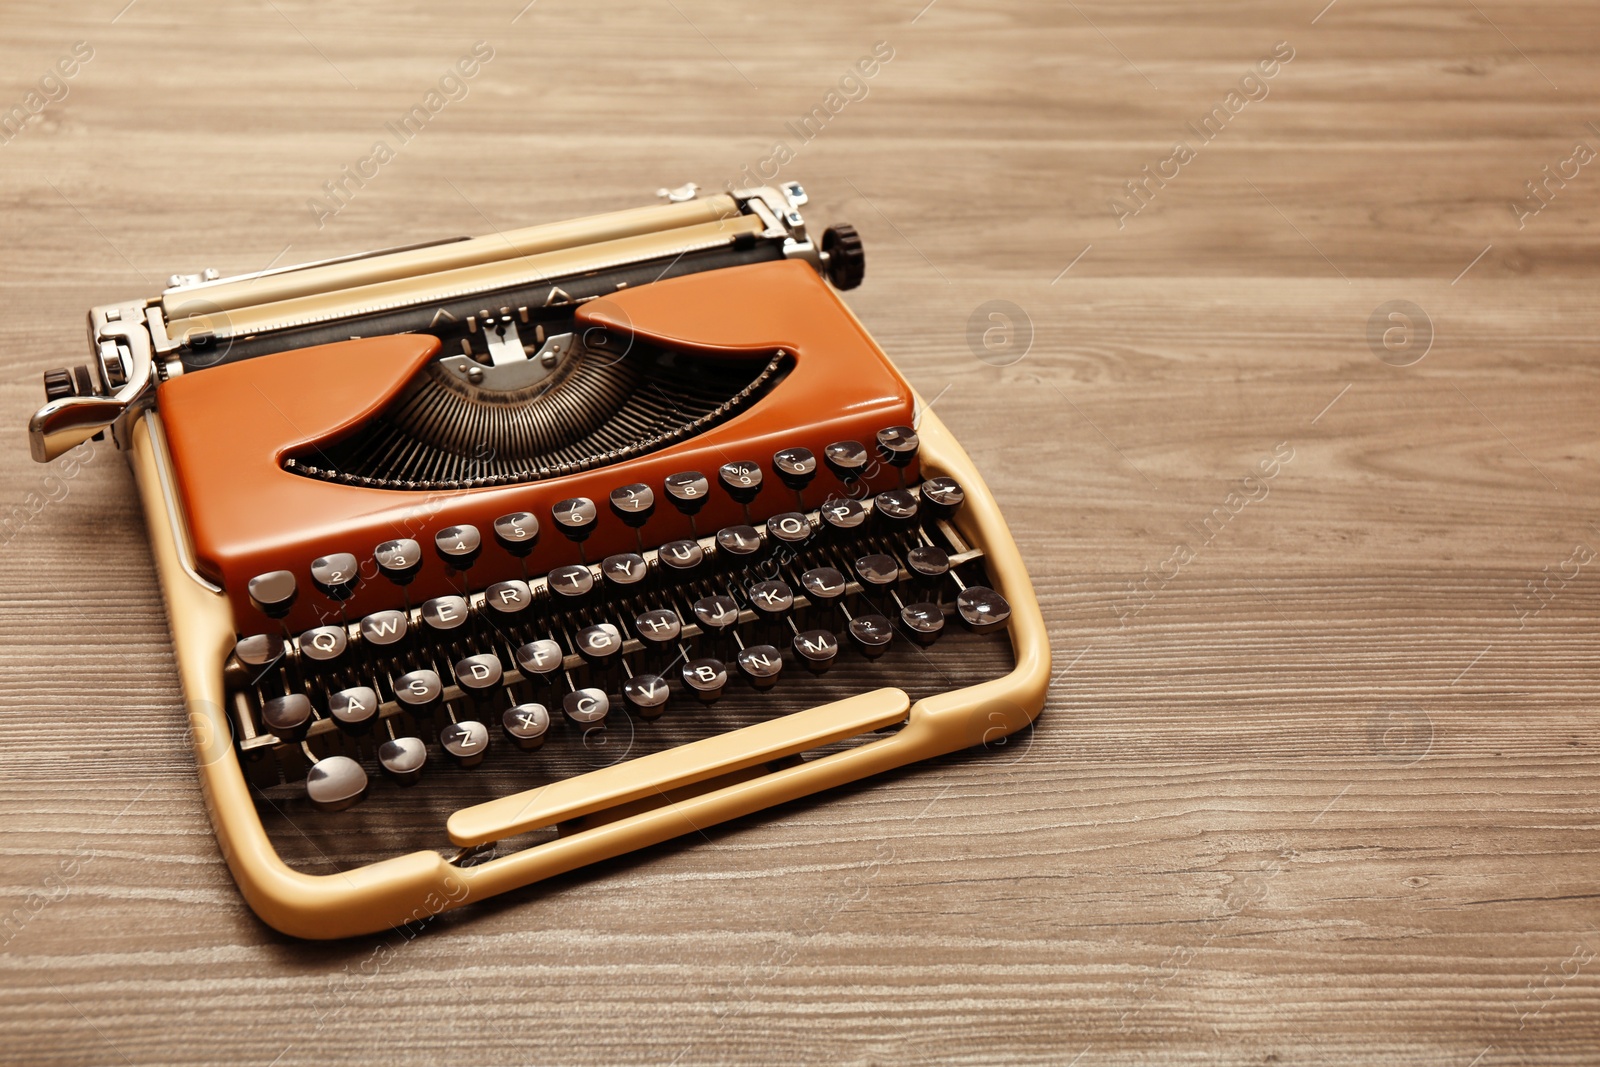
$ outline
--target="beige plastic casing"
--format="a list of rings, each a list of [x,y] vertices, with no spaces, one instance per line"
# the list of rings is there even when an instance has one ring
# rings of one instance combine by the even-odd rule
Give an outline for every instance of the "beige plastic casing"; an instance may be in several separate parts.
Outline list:
[[[187,574],[180,558],[181,516],[169,511],[160,480],[165,458],[157,414],[146,415],[134,425],[130,458],[139,489],[171,630],[205,800],[224,856],[247,902],[266,923],[287,934],[312,940],[354,936],[425,920],[445,910],[919,760],[998,740],[1028,725],[1042,709],[1050,676],[1050,655],[1044,621],[1019,553],[992,496],[965,452],[933,413],[924,410],[918,427],[924,475],[950,475],[962,485],[967,498],[954,523],[964,538],[984,552],[990,581],[1012,606],[1009,628],[1016,666],[1005,676],[913,702],[900,689],[880,689],[626,762],[454,813],[447,828],[456,845],[484,844],[533,827],[564,823],[562,836],[473,866],[459,867],[435,851],[420,851],[332,875],[309,875],[290,869],[276,853],[260,820],[232,742],[221,669],[235,639],[228,601]],[[899,730],[832,754],[759,773],[765,763],[903,722]]]

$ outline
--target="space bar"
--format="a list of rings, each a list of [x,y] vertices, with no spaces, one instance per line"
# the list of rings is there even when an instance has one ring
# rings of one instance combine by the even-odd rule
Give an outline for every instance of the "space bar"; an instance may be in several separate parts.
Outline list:
[[[623,762],[520,793],[457,810],[448,818],[448,834],[455,844],[468,848],[544,827],[815,748],[905,721],[910,705],[908,694],[897,688],[884,688]]]

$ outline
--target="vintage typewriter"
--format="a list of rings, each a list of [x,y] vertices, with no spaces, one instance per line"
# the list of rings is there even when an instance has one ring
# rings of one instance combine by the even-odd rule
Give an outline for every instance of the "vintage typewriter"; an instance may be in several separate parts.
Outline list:
[[[1032,723],[1044,703],[1050,657],[1040,613],[1015,545],[977,470],[832,290],[859,285],[865,264],[857,233],[841,224],[814,238],[800,214],[806,195],[792,184],[701,197],[688,185],[654,205],[472,239],[461,238],[234,277],[175,275],[160,296],[93,308],[88,317],[90,363],[45,374],[47,402],[30,421],[31,453],[42,462],[108,432],[133,466],[168,614],[204,792],[225,858],[250,906],[272,927],[305,938],[339,937],[426,921],[441,911],[928,757],[997,743]]]

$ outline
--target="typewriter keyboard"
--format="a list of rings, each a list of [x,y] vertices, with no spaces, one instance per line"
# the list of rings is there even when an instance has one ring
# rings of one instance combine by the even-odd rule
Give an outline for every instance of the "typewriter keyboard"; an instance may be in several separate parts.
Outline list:
[[[403,587],[432,551],[460,577],[460,592],[354,618],[340,612],[362,575],[353,554],[318,558],[305,576],[278,570],[250,582],[251,601],[269,620],[282,618],[300,595],[324,598],[332,619],[303,633],[267,632],[239,638],[225,668],[237,744],[248,775],[284,835],[306,834],[301,814],[314,807],[335,823],[370,809],[380,794],[432,829],[429,845],[441,845],[440,822],[423,816],[526,788],[651,751],[883,686],[895,684],[913,696],[951,689],[1009,671],[1008,603],[988,585],[982,557],[949,522],[964,504],[963,488],[948,478],[933,478],[859,499],[840,493],[813,510],[796,510],[682,539],[535,574],[526,569],[542,520],[529,512],[504,515],[488,529],[452,525],[424,544],[402,539],[372,547],[379,578]],[[640,531],[659,498],[689,513],[714,488],[740,499],[763,475],[755,464],[730,463],[710,476],[684,471],[658,486],[620,485],[607,501],[565,500],[550,509],[548,525],[579,543],[602,521],[619,521]],[[473,563],[491,551],[520,559],[526,577],[474,587]],[[796,490],[816,472],[817,459],[802,448],[774,455],[771,471]],[[848,486],[866,451],[848,442],[828,449],[821,461]],[[915,434],[897,427],[889,441],[914,451]],[[313,867],[326,855],[320,843],[302,857]]]

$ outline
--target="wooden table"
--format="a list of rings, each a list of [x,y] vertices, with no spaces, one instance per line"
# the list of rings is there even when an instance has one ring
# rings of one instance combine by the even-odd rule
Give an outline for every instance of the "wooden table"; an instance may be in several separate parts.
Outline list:
[[[94,53],[0,152],[5,237],[0,552],[0,915],[12,915],[0,957],[0,1061],[121,1064],[850,1062],[1588,1064],[1600,1057],[1595,728],[1600,371],[1594,358],[1600,149],[1600,21],[1592,4],[1476,0],[1195,5],[899,3],[719,7],[702,1],[322,5],[98,1],[15,5],[3,15],[3,111],[84,41]],[[30,463],[21,437],[45,368],[82,357],[81,317],[88,305],[155,292],[173,270],[246,269],[649,202],[660,183],[722,184],[762,165],[808,185],[817,221],[852,220],[866,236],[870,270],[851,304],[978,459],[1028,558],[1052,632],[1058,675],[1039,727],[1006,752],[960,756],[560,882],[551,892],[448,916],[422,937],[305,945],[272,934],[244,908],[217,853],[188,757],[168,641],[128,473],[109,445],[70,478]],[[347,202],[308,207],[482,39],[494,57]],[[880,41],[892,52],[807,141],[794,131]]]

